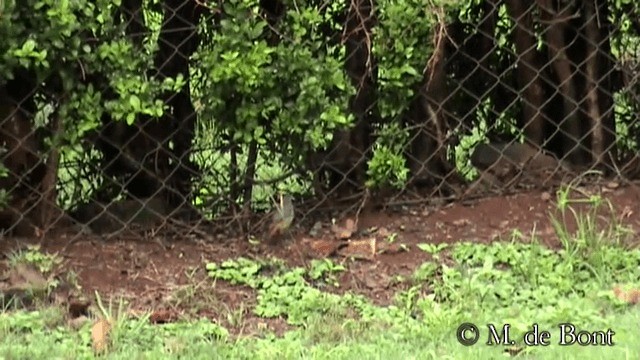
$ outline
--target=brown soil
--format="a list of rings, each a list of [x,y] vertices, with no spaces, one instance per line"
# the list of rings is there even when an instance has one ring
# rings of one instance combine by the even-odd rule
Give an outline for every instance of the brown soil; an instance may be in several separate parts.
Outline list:
[[[0,243],[0,254],[8,255],[11,251],[29,244],[41,244],[43,252],[58,253],[64,260],[62,271],[71,271],[77,275],[77,283],[86,297],[93,299],[96,290],[103,299],[122,296],[129,301],[131,309],[154,312],[152,319],[159,321],[168,321],[185,316],[203,315],[219,321],[224,325],[244,334],[270,329],[280,333],[287,327],[283,319],[266,320],[251,316],[251,309],[255,301],[255,293],[250,289],[207,278],[204,267],[207,262],[219,262],[240,257],[261,258],[275,256],[294,266],[307,265],[314,255],[309,249],[310,234],[308,229],[291,236],[276,245],[254,245],[243,239],[227,239],[223,241],[207,242],[189,237],[171,241],[128,239],[124,238],[105,240],[87,237],[70,242],[70,236],[40,239],[6,239]],[[500,238],[509,238],[517,229],[525,239],[535,233],[547,245],[554,246],[558,243],[548,217],[556,211],[555,194],[536,191],[509,196],[494,196],[468,204],[455,203],[438,208],[420,207],[407,207],[401,210],[359,214],[358,229],[374,227],[389,234],[397,234],[395,243],[405,245],[409,251],[396,251],[379,254],[372,259],[356,260],[333,254],[332,259],[347,266],[347,271],[340,277],[337,292],[353,291],[368,296],[378,304],[388,304],[399,287],[392,280],[395,275],[408,275],[430,256],[415,246],[421,243],[451,243],[459,241],[490,242]],[[640,199],[640,188],[630,185],[609,188],[603,187],[597,191],[610,200],[618,218],[635,232],[640,228],[640,213],[635,212]],[[337,241],[326,237],[332,230],[314,236],[329,242]],[[603,221],[610,221],[614,215],[605,215]],[[0,263],[0,270],[7,265]]]

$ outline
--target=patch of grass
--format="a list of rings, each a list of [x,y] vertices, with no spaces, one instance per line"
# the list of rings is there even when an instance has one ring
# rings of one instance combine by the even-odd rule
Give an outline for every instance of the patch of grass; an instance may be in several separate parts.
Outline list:
[[[9,264],[11,267],[15,267],[20,264],[27,265],[31,265],[37,268],[43,275],[50,274],[59,265],[62,263],[62,259],[56,254],[43,253],[38,245],[29,245],[24,249],[13,252],[8,256]]]
[[[175,308],[186,309],[187,315],[193,316],[197,314],[201,311],[213,307],[218,307],[223,305],[214,292],[210,291],[212,287],[210,279],[196,279],[197,272],[202,269],[195,268],[186,272],[186,276],[188,280],[187,284],[178,287],[173,291],[168,303]]]
[[[60,280],[55,278],[54,273],[62,262],[62,259],[55,254],[48,254],[41,251],[39,246],[32,245],[24,249],[10,253],[8,257],[9,270],[0,276],[0,309],[5,310],[36,306],[41,306],[47,303],[52,291],[60,285]]]

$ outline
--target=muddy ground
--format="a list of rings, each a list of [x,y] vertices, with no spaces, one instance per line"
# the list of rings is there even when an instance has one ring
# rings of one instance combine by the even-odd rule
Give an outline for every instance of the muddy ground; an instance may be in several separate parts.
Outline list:
[[[277,331],[286,328],[283,320],[268,321],[252,317],[250,310],[256,296],[251,290],[207,278],[204,266],[208,261],[217,262],[242,256],[252,258],[278,257],[293,266],[306,264],[314,258],[330,257],[336,262],[345,264],[348,270],[340,277],[338,292],[351,291],[366,295],[378,304],[388,304],[401,285],[395,285],[390,279],[396,275],[408,275],[430,256],[415,245],[423,243],[451,243],[459,241],[490,242],[499,239],[510,239],[515,230],[519,231],[525,241],[534,233],[548,246],[557,246],[558,242],[550,222],[550,214],[557,214],[555,192],[531,191],[509,196],[495,196],[465,203],[458,202],[438,207],[407,206],[394,210],[359,213],[358,230],[372,230],[365,234],[353,234],[352,239],[366,240],[377,239],[379,246],[376,256],[363,259],[355,259],[335,253],[338,234],[325,224],[325,230],[310,233],[308,228],[292,233],[275,245],[253,244],[246,239],[233,239],[222,236],[213,241],[205,241],[196,236],[173,237],[163,241],[160,235],[142,240],[137,238],[118,238],[106,240],[84,236],[79,237],[59,236],[40,239],[4,239],[0,244],[0,253],[6,258],[11,252],[28,244],[40,244],[43,251],[57,254],[63,259],[62,270],[74,272],[81,293],[92,299],[96,290],[104,298],[124,296],[130,303],[131,309],[154,312],[154,316],[166,321],[186,316],[207,316],[233,328],[236,324],[229,324],[231,313],[243,316],[242,333],[264,326]],[[613,206],[615,214],[604,214],[603,221],[619,219],[635,233],[640,229],[640,186],[610,184],[589,189],[592,194],[602,194]],[[394,239],[395,247],[382,248],[391,235]],[[353,248],[355,252],[362,256],[368,250]]]

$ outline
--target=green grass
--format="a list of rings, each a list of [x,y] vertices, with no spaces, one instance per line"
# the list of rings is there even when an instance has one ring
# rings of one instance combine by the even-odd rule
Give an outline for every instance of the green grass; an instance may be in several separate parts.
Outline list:
[[[635,287],[639,275],[640,251],[604,246],[598,250],[610,265],[600,277],[592,277],[583,259],[547,249],[540,245],[513,243],[482,245],[464,243],[441,250],[440,255],[455,263],[452,267],[425,262],[407,282],[410,289],[398,293],[395,306],[378,308],[364,298],[353,295],[337,296],[310,286],[310,273],[319,281],[331,278],[341,268],[328,266],[326,261],[317,263],[310,269],[288,269],[273,261],[256,262],[242,259],[208,267],[212,277],[250,286],[258,292],[259,300],[253,312],[262,317],[284,317],[297,328],[280,337],[266,333],[259,337],[232,338],[224,328],[206,321],[152,326],[143,318],[122,318],[113,331],[110,358],[171,358],[298,359],[302,358],[323,359],[461,359],[466,358],[491,359],[505,356],[506,346],[484,346],[489,336],[487,323],[500,327],[507,322],[512,328],[511,338],[518,340],[533,322],[551,333],[551,346],[526,348],[518,357],[541,359],[598,359],[636,359],[640,353],[640,342],[636,342],[640,311],[614,298],[612,283],[624,283]],[[39,312],[14,312],[0,315],[0,359],[92,358],[89,323],[78,332],[65,327],[60,310],[44,309]],[[557,323],[571,322],[581,329],[615,331],[613,347],[558,346]],[[473,322],[479,327],[482,335],[479,344],[470,347],[460,346],[455,337],[456,328],[463,322]]]
[[[158,326],[151,326],[136,320],[129,320],[114,335],[115,347],[107,357],[115,359],[171,358],[270,359],[439,359],[462,359],[466,358],[487,359],[504,358],[505,346],[487,346],[481,343],[472,347],[464,347],[457,342],[454,333],[455,326],[429,326],[425,324],[400,324],[390,327],[384,323],[368,323],[366,327],[339,323],[334,319],[312,318],[307,329],[292,331],[280,338],[270,336],[232,341],[225,338],[218,327],[206,321]],[[45,359],[58,358],[75,359],[92,358],[88,326],[76,333],[47,323],[52,314],[44,313],[21,313],[2,317],[2,340],[0,344],[0,356],[4,359]],[[638,310],[634,309],[605,318],[616,330],[615,339],[617,343],[612,347],[557,346],[553,340],[551,347],[536,348],[532,354],[520,354],[518,358],[553,359],[637,359],[640,349],[637,339],[637,325],[640,318]],[[557,331],[551,330],[551,340],[557,339]],[[474,319],[479,325],[483,319]]]
[[[223,265],[209,267],[212,276],[253,287],[260,296],[254,314],[265,317],[282,316],[298,328],[279,338],[272,335],[235,339],[223,328],[206,321],[155,326],[149,325],[144,317],[121,319],[112,334],[113,347],[108,358],[164,358],[181,356],[185,358],[294,359],[304,358],[323,359],[404,359],[467,358],[492,359],[504,356],[505,346],[483,346],[489,335],[486,325],[490,323],[499,327],[508,322],[512,328],[511,339],[517,339],[534,323],[551,333],[551,346],[526,349],[532,359],[612,358],[621,359],[637,358],[640,353],[640,342],[636,341],[640,311],[614,298],[612,290],[613,282],[635,285],[639,275],[640,252],[605,246],[598,250],[609,261],[610,267],[598,267],[608,273],[593,277],[582,259],[568,258],[566,253],[555,253],[537,244],[497,243],[493,245],[459,244],[446,251],[456,265],[450,267],[428,263],[419,268],[412,279],[407,279],[409,290],[398,293],[396,305],[386,308],[374,306],[366,299],[353,295],[337,296],[310,286],[307,269],[288,269],[269,262],[259,263],[247,260],[231,261]],[[39,312],[13,312],[0,315],[0,359],[92,358],[89,324],[77,332],[66,327],[58,310],[46,309]],[[558,336],[557,323],[570,322],[582,329],[615,331],[613,347],[557,346]],[[475,323],[483,333],[479,344],[466,348],[457,342],[455,332],[458,325],[466,321]],[[267,269],[276,275],[260,275]],[[333,275],[330,269],[325,276]]]
[[[279,337],[263,329],[251,331],[251,336],[236,336],[220,325],[204,320],[151,326],[146,317],[135,318],[120,315],[114,316],[103,308],[103,315],[115,321],[106,358],[121,359],[166,358],[241,359],[500,359],[512,356],[524,359],[637,359],[640,355],[640,343],[637,339],[640,310],[614,293],[615,288],[640,289],[640,250],[626,246],[627,234],[621,225],[614,222],[600,228],[593,219],[595,212],[582,213],[576,210],[564,213],[575,216],[580,226],[577,232],[568,232],[559,220],[554,223],[563,248],[554,250],[533,241],[525,242],[518,238],[489,244],[462,242],[449,246],[424,244],[413,250],[432,253],[432,260],[421,264],[409,278],[398,279],[403,285],[391,306],[376,306],[368,298],[353,294],[337,295],[327,290],[347,268],[328,260],[316,261],[304,268],[288,268],[279,260],[269,259],[258,261],[243,258],[205,265],[212,282],[221,281],[253,289],[257,295],[257,302],[251,310],[255,318],[283,318],[292,329]],[[66,325],[61,309],[44,308],[36,312],[17,311],[0,314],[0,359],[74,359],[93,358],[90,322],[77,331]],[[572,323],[577,329],[591,332],[613,330],[613,346],[560,346],[559,323]],[[479,342],[472,346],[462,346],[456,339],[456,329],[464,322],[475,323],[480,332]],[[490,335],[487,325],[492,324],[500,331],[505,323],[510,325],[510,335],[515,345],[486,345]],[[549,346],[525,346],[522,339],[535,323],[541,331],[549,331]],[[562,210],[572,209],[568,192],[561,191],[559,205]],[[234,312],[233,324],[243,325],[243,315]],[[200,286],[197,291],[215,291],[215,287]],[[592,209],[600,206],[601,200],[593,197]]]

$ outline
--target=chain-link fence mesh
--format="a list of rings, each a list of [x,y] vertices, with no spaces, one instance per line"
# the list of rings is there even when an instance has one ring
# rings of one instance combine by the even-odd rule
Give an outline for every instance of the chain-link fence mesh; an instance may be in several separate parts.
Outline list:
[[[115,3],[28,1],[3,3],[3,47],[0,125],[3,153],[1,225],[6,235],[43,236],[59,230],[79,236],[174,231],[178,236],[226,234],[275,239],[295,224],[312,223],[329,211],[355,212],[395,202],[413,203],[555,186],[566,180],[589,179],[585,174],[633,181],[640,173],[638,147],[640,10],[633,2],[540,0],[533,2],[506,0],[432,2],[416,1],[249,1],[125,0]]]

